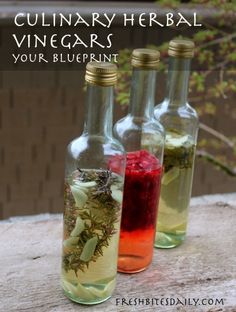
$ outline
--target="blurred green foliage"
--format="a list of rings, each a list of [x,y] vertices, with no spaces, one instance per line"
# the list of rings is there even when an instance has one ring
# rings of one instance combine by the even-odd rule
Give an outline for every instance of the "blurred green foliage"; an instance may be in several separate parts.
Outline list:
[[[197,110],[203,121],[206,117],[209,119],[220,111],[219,101],[224,105],[225,111],[228,111],[230,117],[236,121],[236,105],[229,107],[229,100],[236,99],[236,1],[216,0],[209,1],[205,0],[193,0],[186,6],[200,8],[201,4],[203,9],[212,9],[214,23],[208,23],[203,17],[201,21],[203,27],[197,29],[191,38],[195,43],[196,47],[196,51],[194,59],[194,64],[190,79],[190,92],[189,101]],[[201,123],[201,130],[207,132],[207,139],[200,135],[198,147],[198,156],[203,158],[209,161],[232,176],[236,176],[236,131],[228,137],[221,133],[221,129],[214,129]],[[119,82],[117,88],[117,102],[124,107],[128,106],[129,100],[129,89],[131,76],[130,57],[132,51],[128,49],[120,50],[119,59]],[[167,72],[168,57],[167,53],[168,47],[168,42],[165,42],[159,46],[153,45],[147,47],[157,49],[161,52],[161,59],[159,71],[163,73]],[[157,1],[158,5],[170,8],[179,8],[181,1],[175,0],[163,0]],[[177,38],[184,38],[181,35]]]

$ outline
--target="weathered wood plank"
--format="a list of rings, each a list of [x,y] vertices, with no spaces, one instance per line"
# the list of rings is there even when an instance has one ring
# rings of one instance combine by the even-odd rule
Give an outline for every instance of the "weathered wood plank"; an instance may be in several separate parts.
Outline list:
[[[0,248],[0,311],[9,312],[31,311],[36,312],[55,312],[94,311],[98,312],[117,311],[202,311],[236,311],[236,229],[235,225],[236,215],[236,193],[227,201],[216,201],[215,197],[206,197],[202,200],[205,204],[199,205],[199,200],[191,207],[188,237],[185,243],[176,249],[168,250],[155,250],[153,263],[149,269],[144,272],[134,275],[119,274],[116,289],[114,295],[109,301],[93,307],[79,306],[65,298],[59,284],[60,262],[62,227],[62,220],[61,215],[50,215],[11,220],[0,222],[1,243]],[[172,298],[176,299],[191,298],[193,304],[193,298],[198,299],[211,298],[224,299],[224,304],[200,306],[162,306],[160,301],[157,307],[155,299]],[[154,305],[121,305],[122,297],[127,301],[136,298],[144,299],[148,298],[153,299]],[[116,300],[120,300],[118,306]]]

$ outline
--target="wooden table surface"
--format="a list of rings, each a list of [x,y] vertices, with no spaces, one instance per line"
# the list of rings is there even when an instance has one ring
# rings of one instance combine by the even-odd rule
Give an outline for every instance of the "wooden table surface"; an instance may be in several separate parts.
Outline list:
[[[14,218],[0,222],[1,243],[0,248],[0,312],[26,311],[33,312],[63,312],[86,311],[106,312],[115,311],[230,311],[236,311],[236,193],[229,196],[207,196],[193,200],[191,205],[188,232],[188,236],[184,244],[177,248],[170,250],[160,250],[155,249],[153,263],[146,271],[132,275],[118,274],[116,289],[112,298],[106,302],[95,306],[82,306],[71,302],[64,296],[59,283],[62,229],[62,215],[42,215],[30,217]],[[184,305],[178,302],[186,300],[189,305]],[[200,299],[194,307],[194,300]]]

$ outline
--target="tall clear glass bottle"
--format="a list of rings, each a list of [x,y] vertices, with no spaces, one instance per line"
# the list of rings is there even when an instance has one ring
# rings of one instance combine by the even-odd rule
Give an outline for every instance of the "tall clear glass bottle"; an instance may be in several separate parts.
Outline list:
[[[156,107],[154,113],[156,118],[164,126],[166,133],[166,139],[164,157],[164,174],[162,179],[161,192],[158,212],[157,229],[155,242],[155,246],[161,248],[171,248],[180,244],[185,239],[188,215],[188,210],[191,194],[195,153],[198,129],[198,117],[196,111],[187,103],[189,78],[190,70],[190,63],[194,53],[194,42],[186,40],[172,40],[169,45],[169,66],[166,99]]]
[[[153,245],[155,237],[155,231],[157,211],[157,204],[159,197],[160,183],[162,171],[162,166],[164,142],[164,131],[162,126],[154,119],[154,109],[156,78],[156,71],[160,56],[158,51],[147,49],[135,49],[132,55],[132,62],[133,70],[129,114],[115,124],[114,129],[115,136],[123,145],[127,153],[127,163],[126,168],[120,239],[118,265],[118,271],[126,273],[133,273],[141,271],[148,267],[152,260],[153,252]]]
[[[76,302],[84,304],[94,304],[99,303],[109,298],[114,290],[117,271],[118,248],[123,190],[123,185],[126,159],[124,150],[121,144],[112,137],[113,86],[117,78],[116,68],[115,64],[91,62],[87,64],[85,80],[87,81],[86,114],[83,134],[71,142],[67,148],[65,171],[64,208],[64,231],[61,282],[64,291],[67,297]]]

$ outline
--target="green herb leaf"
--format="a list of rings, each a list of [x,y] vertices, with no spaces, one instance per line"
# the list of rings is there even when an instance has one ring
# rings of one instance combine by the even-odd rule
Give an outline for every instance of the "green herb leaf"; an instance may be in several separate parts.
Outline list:
[[[162,184],[166,186],[167,185],[174,180],[179,176],[180,169],[176,167],[174,167],[171,169],[166,173],[164,175],[162,179]]]
[[[90,260],[94,253],[98,240],[97,236],[96,236],[92,238],[87,241],[80,256],[80,260],[87,262]]]
[[[70,236],[74,237],[78,236],[82,233],[85,228],[85,227],[84,223],[80,217],[79,215],[76,220],[76,224],[75,227],[71,233]]]
[[[69,238],[63,242],[63,245],[68,248],[74,247],[78,244],[79,238],[77,237],[71,237]]]
[[[88,198],[86,194],[82,191],[80,187],[72,185],[71,186],[70,185],[71,191],[74,197],[76,205],[78,208],[82,208],[86,202]]]

